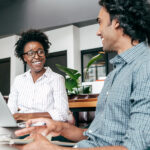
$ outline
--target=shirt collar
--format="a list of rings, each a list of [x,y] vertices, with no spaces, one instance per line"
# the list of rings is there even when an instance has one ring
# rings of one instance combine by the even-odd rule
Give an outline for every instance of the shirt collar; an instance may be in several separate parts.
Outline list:
[[[49,68],[51,67],[45,67],[46,71],[45,72],[41,77],[43,76],[44,77],[45,76],[46,77],[50,76],[48,75],[53,71]],[[31,72],[30,74],[31,69],[28,70],[28,71],[24,73],[25,78],[26,77],[30,77],[29,78],[31,77]]]
[[[50,68],[51,67],[45,67],[46,70],[44,74],[43,75],[47,77],[49,76],[52,71]]]
[[[138,44],[120,54],[117,55],[117,56],[110,60],[110,63],[115,65],[119,64],[123,64],[132,62],[134,60],[143,53],[144,53],[147,48],[147,46],[145,42],[142,42]]]

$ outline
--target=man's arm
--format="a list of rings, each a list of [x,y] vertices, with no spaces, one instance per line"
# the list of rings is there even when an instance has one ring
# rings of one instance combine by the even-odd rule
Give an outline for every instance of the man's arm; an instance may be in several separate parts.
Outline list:
[[[77,148],[63,147],[56,145],[53,144],[49,142],[46,138],[39,134],[37,134],[33,136],[34,140],[35,141],[29,144],[18,146],[20,145],[16,145],[14,146],[20,150],[128,150],[124,147],[120,146],[109,146],[103,147],[87,148]]]
[[[102,147],[88,148],[79,148],[75,149],[73,148],[69,149],[65,147],[66,148],[60,150],[64,150],[128,150],[128,149],[122,146],[105,146],[107,147]],[[50,148],[49,150],[51,150]],[[58,149],[57,148],[57,150],[58,150]]]
[[[150,143],[150,62],[145,63],[147,64],[143,64],[134,77],[133,91],[132,91],[130,99],[130,119],[128,122],[128,128],[124,137],[123,143],[122,145],[132,150],[146,150]]]
[[[72,141],[78,142],[79,141],[87,138],[87,137],[83,135],[83,132],[87,130],[88,129],[82,129],[75,126],[71,124],[67,123],[62,123],[64,126],[64,130],[62,130],[61,135],[68,139]]]
[[[27,128],[22,129],[15,132],[16,135],[18,136],[22,136],[28,134],[30,134],[34,132],[43,134],[44,135],[52,134],[50,135],[55,136],[61,135],[69,139],[69,140],[76,141],[76,142],[83,139],[87,139],[86,138],[83,134],[83,133],[85,130],[86,129],[81,129],[74,126],[68,123],[64,122],[55,121],[51,119],[45,118],[39,118],[37,119],[32,119],[28,121],[27,122],[26,124]],[[38,122],[45,122],[46,124],[46,126],[38,127],[30,127],[31,124],[36,123]]]

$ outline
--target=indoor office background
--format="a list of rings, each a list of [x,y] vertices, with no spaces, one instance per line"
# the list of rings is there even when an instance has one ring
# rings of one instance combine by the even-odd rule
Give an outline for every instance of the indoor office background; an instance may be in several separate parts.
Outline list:
[[[95,50],[102,51],[102,44],[100,38],[95,35],[99,27],[96,21],[100,6],[98,4],[98,0],[60,0],[14,0],[0,0],[0,16],[1,20],[0,27],[0,70],[0,90],[3,95],[8,95],[10,91],[10,88],[14,80],[15,76],[24,72],[28,67],[23,65],[23,63],[14,56],[14,47],[15,43],[19,37],[19,33],[27,30],[32,28],[39,29],[45,32],[49,38],[52,45],[49,50],[49,56],[47,62],[52,67],[54,71],[59,72],[53,64],[58,63],[77,70],[82,73],[83,67],[83,62],[82,56],[84,52],[91,53]],[[109,53],[106,60],[106,75],[112,68],[108,62],[113,55]],[[95,54],[90,54],[91,56]]]

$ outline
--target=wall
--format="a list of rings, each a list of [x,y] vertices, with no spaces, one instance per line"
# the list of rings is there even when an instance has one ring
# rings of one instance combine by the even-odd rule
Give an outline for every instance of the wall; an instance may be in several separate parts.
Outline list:
[[[63,50],[67,50],[67,57],[68,67],[76,69],[80,71],[81,71],[81,66],[80,57],[81,59],[80,52],[81,50],[85,50],[93,48],[102,47],[101,39],[96,35],[96,33],[98,29],[98,24],[94,24],[96,25],[92,25],[80,28],[77,27],[72,25],[67,27],[65,27],[58,29],[53,30],[46,32],[44,32],[48,35],[50,42],[51,40],[52,45],[50,49],[50,52],[54,52]]]
[[[50,41],[52,44],[52,45],[49,51],[51,54],[51,52],[55,52],[65,50],[67,50],[67,63],[68,67],[73,67],[73,57],[72,55],[74,50],[73,45],[73,30],[74,26],[70,25],[72,26],[65,27],[58,29],[53,30],[46,32],[45,32],[48,36]]]
[[[96,33],[98,29],[98,25],[96,24],[94,25],[92,25],[80,28],[77,27],[72,25],[65,27],[49,31],[45,32],[47,34],[52,45],[49,51],[50,53],[58,51],[67,50],[67,66],[71,68],[77,69],[77,70],[81,71],[81,67],[80,58],[81,60],[80,51],[82,50],[99,47],[102,47],[100,38],[96,36]],[[12,83],[16,75],[20,74],[24,72],[24,68],[23,63],[14,56],[14,47],[15,43],[17,40],[18,36],[11,36],[9,37],[0,39],[1,52],[0,59],[4,58],[11,57],[11,83]]]
[[[53,31],[44,32],[48,35],[50,42],[51,40],[52,45],[49,52],[54,52],[63,50],[67,50],[67,65],[68,67],[76,69],[80,71],[80,41],[79,28],[76,27],[72,25],[71,26],[65,27],[59,29],[51,30]]]
[[[18,36],[14,36],[16,35],[5,38],[0,39],[0,48],[1,46],[0,53],[1,53],[0,58],[1,59],[10,57],[11,59],[11,77],[10,82],[12,83],[16,75],[23,73],[23,63],[18,59],[14,56],[14,47],[16,40],[17,42]]]
[[[92,25],[80,28],[80,50],[90,49],[100,47],[102,47],[102,43],[100,37],[96,35],[97,31],[99,27],[99,25],[97,24],[93,25]]]

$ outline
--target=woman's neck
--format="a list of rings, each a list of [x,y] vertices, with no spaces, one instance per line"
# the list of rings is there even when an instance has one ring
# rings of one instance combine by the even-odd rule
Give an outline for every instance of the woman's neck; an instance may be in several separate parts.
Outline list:
[[[31,73],[34,83],[36,82],[38,78],[39,78],[45,73],[46,69],[44,67],[41,71],[37,72],[31,70]]]

